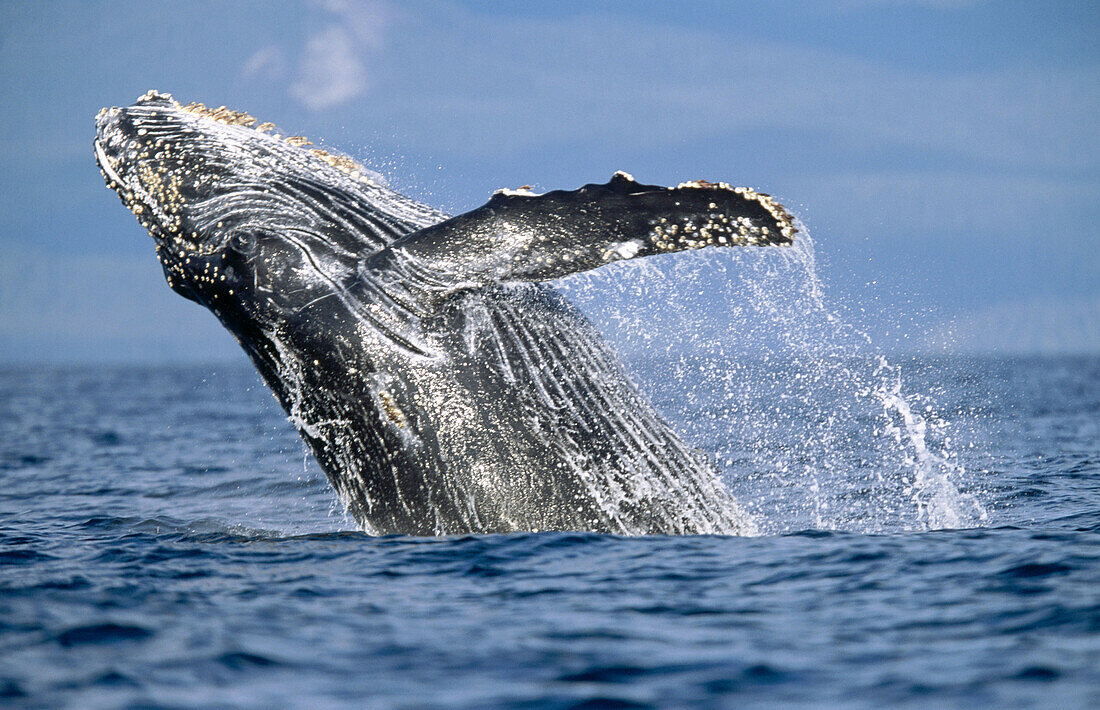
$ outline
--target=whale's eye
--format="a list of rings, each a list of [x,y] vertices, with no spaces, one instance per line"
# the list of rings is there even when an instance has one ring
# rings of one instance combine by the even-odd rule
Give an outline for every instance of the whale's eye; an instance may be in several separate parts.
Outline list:
[[[230,246],[236,251],[244,255],[251,255],[257,250],[259,241],[259,235],[254,231],[248,230],[235,231],[230,240]]]

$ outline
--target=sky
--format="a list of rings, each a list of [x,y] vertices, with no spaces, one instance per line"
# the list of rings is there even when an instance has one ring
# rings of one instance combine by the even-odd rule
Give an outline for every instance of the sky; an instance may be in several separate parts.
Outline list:
[[[822,0],[818,2],[397,2],[342,0],[287,2],[6,2],[0,11],[0,362],[173,361],[240,360],[238,348],[209,313],[168,291],[144,231],[105,186],[92,157],[93,117],[101,106],[130,104],[149,88],[172,92],[178,100],[228,105],[357,158],[385,175],[393,187],[453,213],[473,209],[499,187],[574,188],[624,169],[643,182],[670,184],[698,178],[748,185],[780,197],[811,229],[830,298],[847,306],[865,304],[872,333],[905,332],[905,347],[1011,353],[1100,353],[1100,3],[957,0]]]

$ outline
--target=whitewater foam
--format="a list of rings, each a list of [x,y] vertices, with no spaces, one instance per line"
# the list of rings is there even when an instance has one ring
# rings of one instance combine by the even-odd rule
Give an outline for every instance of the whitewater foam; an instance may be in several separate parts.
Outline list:
[[[793,247],[780,250],[716,249],[621,263],[563,280],[561,288],[594,320],[614,347],[632,363],[635,380],[691,442],[714,456],[732,490],[756,516],[764,533],[810,528],[873,532],[972,527],[988,519],[977,488],[954,453],[950,422],[936,414],[934,394],[912,389],[900,365],[892,364],[867,333],[845,320],[827,300],[812,241],[804,229]],[[676,404],[662,393],[668,386],[677,389]]]

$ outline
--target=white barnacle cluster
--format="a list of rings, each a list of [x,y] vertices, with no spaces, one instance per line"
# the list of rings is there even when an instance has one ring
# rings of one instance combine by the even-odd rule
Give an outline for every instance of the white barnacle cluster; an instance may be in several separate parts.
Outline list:
[[[713,183],[703,180],[696,180],[682,183],[668,190],[701,189],[729,191],[761,205],[774,220],[774,227],[755,223],[750,217],[731,215],[720,209],[718,204],[712,201],[708,205],[708,211],[702,218],[688,217],[678,220],[663,218],[655,221],[650,240],[659,251],[676,251],[684,249],[695,249],[711,246],[753,246],[791,240],[797,232],[793,219],[780,204],[768,195],[746,187],[736,187],[724,182]]]
[[[516,189],[502,188],[498,189],[493,192],[493,196],[512,196],[535,197],[540,194],[533,191],[530,185],[524,185]]]
[[[120,154],[129,166],[130,180],[124,180],[118,174],[116,167],[97,142],[96,151],[104,174],[142,226],[156,238],[155,251],[166,269],[166,276],[170,285],[183,280],[209,285],[226,280],[217,265],[204,260],[202,271],[192,266],[192,259],[214,254],[216,247],[200,239],[197,232],[187,233],[183,216],[186,203],[181,187],[185,180],[201,180],[197,167],[203,160],[200,156],[186,155],[167,138],[159,137],[151,141],[145,138],[147,130],[139,128],[136,135],[122,144]]]
[[[785,240],[790,241],[798,231],[795,226],[793,217],[789,214],[783,206],[766,193],[761,193],[746,187],[738,187],[733,190],[746,198],[758,202],[774,219],[781,235]],[[764,234],[768,235],[767,228],[763,228]]]
[[[382,410],[388,419],[393,423],[400,428],[405,428],[407,421],[405,415],[397,405],[392,394],[386,390],[379,390],[378,395]]]
[[[176,146],[168,138],[158,137],[155,141],[140,144],[134,163],[134,172],[148,201],[153,202],[160,222],[161,237],[168,247],[188,250],[198,255],[209,255],[216,251],[213,245],[204,243],[196,232],[186,233],[183,217],[186,200],[180,188],[187,181],[199,181],[203,179],[201,168],[205,160],[201,155],[188,154],[185,150]]]
[[[731,217],[721,213],[715,212],[708,215],[707,221],[698,223],[690,217],[678,221],[663,217],[657,220],[649,239],[657,250],[667,252],[701,248],[709,246],[730,246],[748,244],[754,237],[753,226],[747,218],[739,217]]]
[[[718,204],[710,201],[706,215],[690,215],[679,219],[662,217],[655,221],[649,240],[659,251],[678,251],[686,249],[698,249],[710,246],[740,246],[760,244],[766,241],[766,227],[757,227],[749,217],[730,215],[719,209]]]
[[[638,240],[629,240],[631,241],[616,242],[611,244],[601,252],[601,257],[603,261],[609,261],[633,258],[640,252],[643,246],[642,242]]]

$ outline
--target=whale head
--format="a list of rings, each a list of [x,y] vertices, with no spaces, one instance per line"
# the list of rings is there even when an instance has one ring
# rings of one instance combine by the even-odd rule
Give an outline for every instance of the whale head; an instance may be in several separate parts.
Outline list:
[[[102,109],[96,119],[95,156],[105,179],[151,235],[167,280],[174,291],[211,309],[220,316],[229,310],[249,311],[248,315],[299,309],[355,275],[357,263],[398,236],[442,218],[382,187],[377,176],[349,159],[311,146],[305,138],[280,135],[272,124],[261,123],[246,113],[194,104],[181,105],[171,95],[150,91],[129,107]]]

